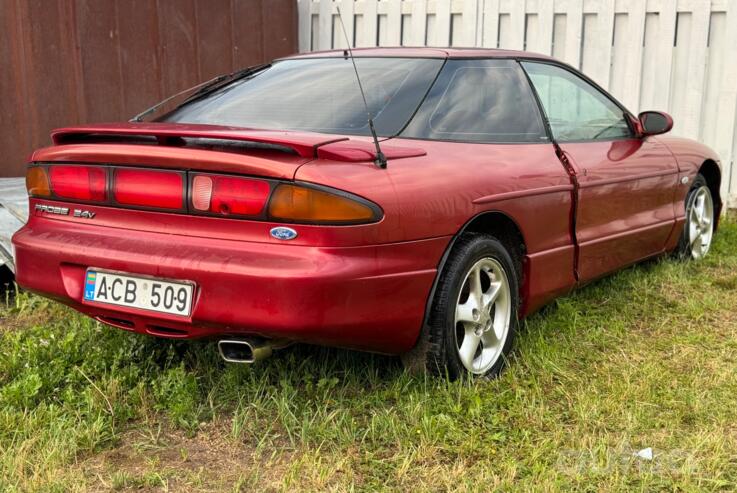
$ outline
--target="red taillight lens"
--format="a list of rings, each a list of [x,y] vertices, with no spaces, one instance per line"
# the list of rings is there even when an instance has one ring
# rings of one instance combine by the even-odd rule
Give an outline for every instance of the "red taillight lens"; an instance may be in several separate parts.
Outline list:
[[[257,215],[261,213],[267,201],[270,191],[270,186],[267,181],[247,178],[211,175],[195,175],[192,181],[192,205],[195,210],[225,215]]]
[[[183,174],[178,172],[141,170],[135,169],[115,169],[113,181],[113,197],[117,204],[165,209],[182,209],[184,205],[184,181]]]
[[[55,165],[49,167],[49,174],[51,190],[57,197],[62,198],[89,201],[104,202],[106,199],[106,187],[107,175],[105,169],[99,167],[89,166],[73,166]]]

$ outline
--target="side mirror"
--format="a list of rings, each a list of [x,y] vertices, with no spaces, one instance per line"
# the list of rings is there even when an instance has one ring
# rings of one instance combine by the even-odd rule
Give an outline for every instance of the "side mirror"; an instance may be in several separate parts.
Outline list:
[[[643,136],[647,136],[663,134],[669,132],[673,126],[673,120],[671,116],[664,112],[654,111],[646,111],[639,114],[638,118],[639,120]]]

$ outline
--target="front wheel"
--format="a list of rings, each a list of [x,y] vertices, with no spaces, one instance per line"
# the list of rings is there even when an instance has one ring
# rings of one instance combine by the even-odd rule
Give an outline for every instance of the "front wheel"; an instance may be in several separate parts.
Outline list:
[[[412,369],[422,369],[441,375],[446,374],[453,379],[464,376],[493,377],[499,374],[505,364],[505,359],[511,348],[517,324],[517,312],[519,304],[518,275],[518,264],[499,240],[490,236],[473,234],[460,238],[454,247],[439,279],[428,322],[415,348],[402,359]]]
[[[682,258],[688,258],[699,260],[706,256],[711,246],[714,232],[714,204],[711,192],[704,177],[699,174],[694,181],[686,199],[686,219],[684,228],[678,248],[678,255]]]

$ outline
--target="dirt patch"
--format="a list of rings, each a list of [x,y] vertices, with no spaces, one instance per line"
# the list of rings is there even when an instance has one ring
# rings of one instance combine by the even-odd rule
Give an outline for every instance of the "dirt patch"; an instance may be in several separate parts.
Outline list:
[[[724,290],[728,291],[732,291],[737,289],[737,276],[726,277],[728,278],[718,279],[714,279],[714,285]]]
[[[25,313],[0,316],[0,332],[6,331],[10,331],[32,327],[40,324],[48,320],[48,314],[43,310],[32,310]]]
[[[169,427],[148,427],[131,430],[123,434],[118,447],[98,454],[81,464],[84,474],[88,478],[90,491],[194,491],[204,492],[228,490],[250,490],[256,482],[262,491],[276,491],[283,475],[293,457],[293,452],[282,452],[277,456],[269,452],[259,453],[251,446],[231,438],[229,422],[222,421],[203,424],[193,437],[181,430],[176,430]]]

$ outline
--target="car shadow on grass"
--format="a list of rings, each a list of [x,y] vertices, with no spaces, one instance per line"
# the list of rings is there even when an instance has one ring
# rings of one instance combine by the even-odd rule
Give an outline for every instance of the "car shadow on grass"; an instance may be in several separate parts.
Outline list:
[[[222,360],[218,352],[217,339],[178,341],[157,339],[149,342],[160,347],[158,361],[162,367],[183,364],[188,370],[209,373],[210,369],[221,371],[235,371],[254,374],[261,378],[273,381],[286,378],[299,380],[306,373],[324,378],[351,378],[375,381],[395,378],[404,372],[399,357],[352,350],[295,343],[274,351],[270,358],[250,364],[229,363]]]

